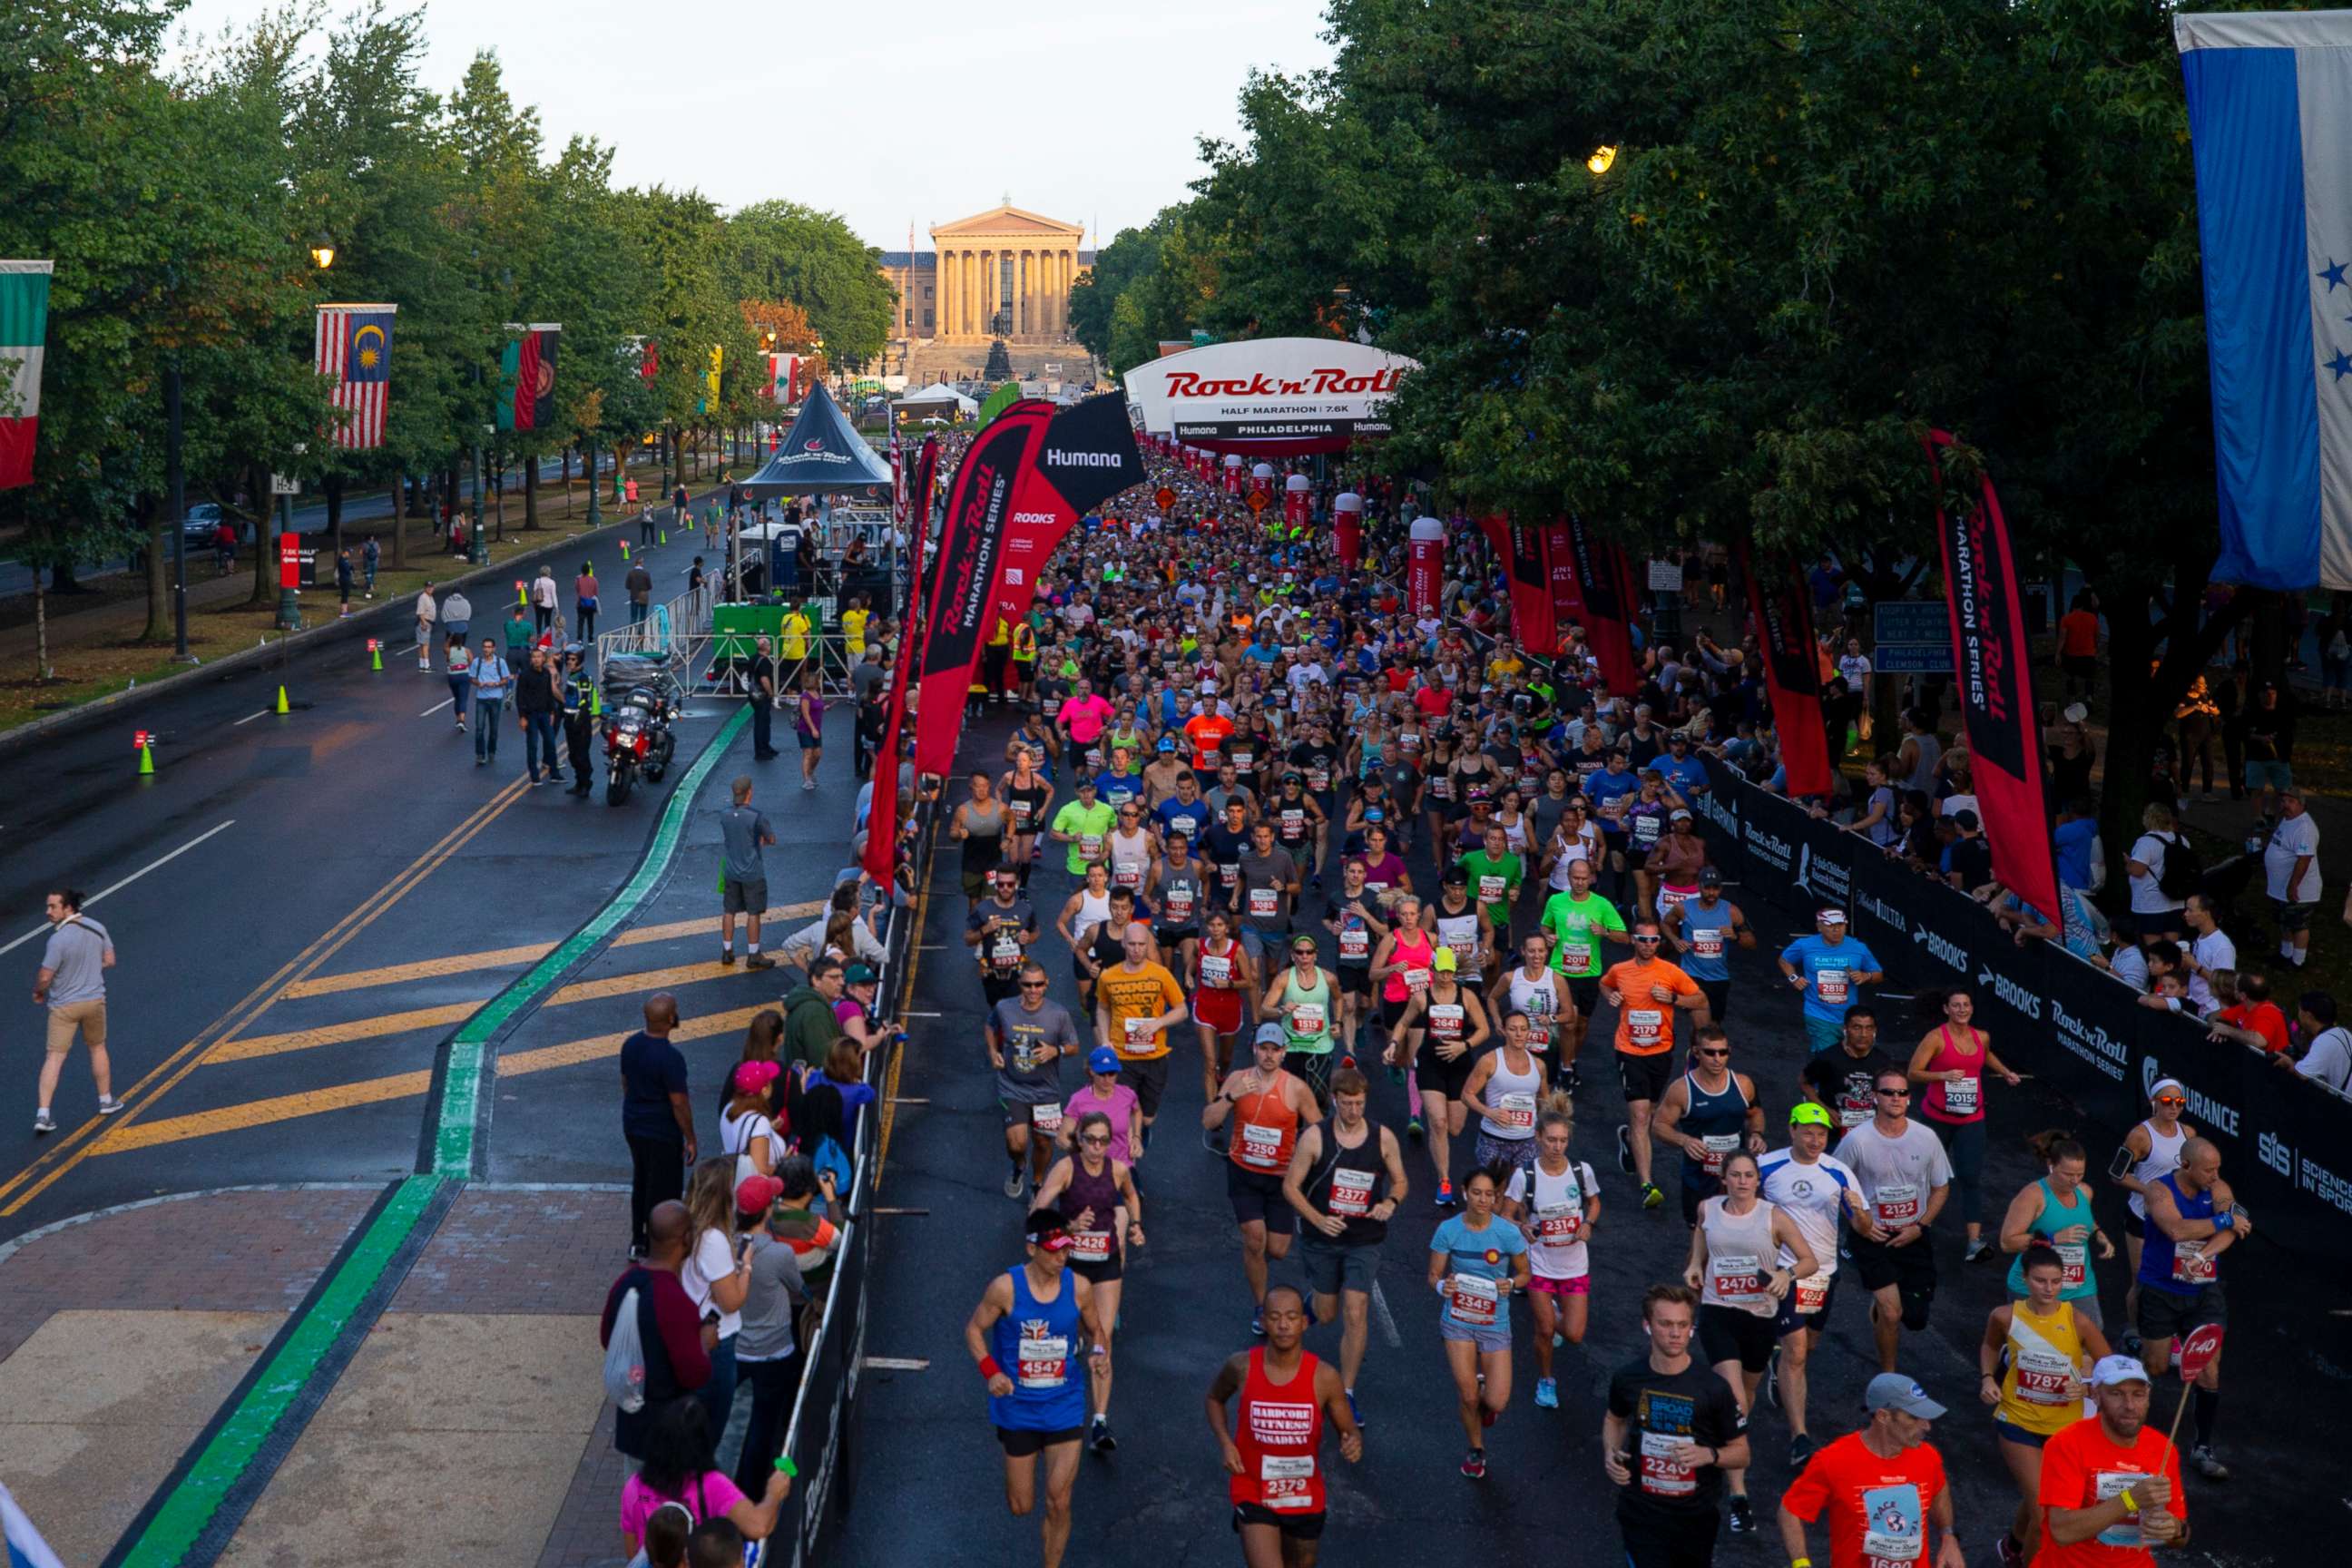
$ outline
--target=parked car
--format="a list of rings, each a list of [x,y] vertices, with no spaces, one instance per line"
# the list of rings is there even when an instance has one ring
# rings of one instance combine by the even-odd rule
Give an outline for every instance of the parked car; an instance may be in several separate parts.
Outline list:
[[[222,506],[213,502],[204,502],[190,507],[184,517],[182,527],[188,549],[211,549],[224,519]]]

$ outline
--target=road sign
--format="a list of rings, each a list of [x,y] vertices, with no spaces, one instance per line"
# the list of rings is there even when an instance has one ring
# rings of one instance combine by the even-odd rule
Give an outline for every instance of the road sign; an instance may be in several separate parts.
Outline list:
[[[1163,486],[1156,490],[1153,499],[1158,509],[1163,512],[1172,510],[1178,498],[1172,489]]]
[[[1680,592],[1684,585],[1683,567],[1677,563],[1652,560],[1647,563],[1647,586],[1651,591]]]
[[[1246,503],[1253,513],[1262,513],[1270,502],[1266,493],[1261,490],[1253,490],[1246,496]]]
[[[1885,601],[1873,606],[1873,668],[1889,674],[1950,674],[1955,670],[1951,643],[1949,608],[1941,600]]]
[[[270,477],[270,495],[275,496],[292,496],[300,494],[299,479],[277,474],[273,472]]]

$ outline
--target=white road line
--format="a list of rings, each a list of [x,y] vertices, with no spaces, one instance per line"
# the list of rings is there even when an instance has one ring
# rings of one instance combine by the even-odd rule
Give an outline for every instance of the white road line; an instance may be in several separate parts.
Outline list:
[[[274,710],[266,709],[235,721],[232,727],[239,727],[270,714]]]
[[[433,708],[427,710],[419,715],[420,718],[430,717],[453,706],[456,700],[454,696]]]
[[[1402,1340],[1392,1316],[1376,1279],[1370,1291],[1370,1307],[1384,1339],[1391,1349],[1401,1349]]]
[[[87,899],[83,905],[84,910],[234,825],[236,819],[228,819]],[[55,929],[45,920],[38,925],[0,948],[1,956],[39,936],[46,934]]]

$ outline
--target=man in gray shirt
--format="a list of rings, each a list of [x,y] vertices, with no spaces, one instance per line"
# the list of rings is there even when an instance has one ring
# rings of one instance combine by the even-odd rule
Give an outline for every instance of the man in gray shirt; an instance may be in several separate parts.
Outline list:
[[[47,1006],[47,1050],[39,1076],[35,1133],[43,1135],[56,1130],[50,1104],[77,1031],[87,1044],[100,1116],[113,1115],[122,1107],[110,1094],[110,1066],[107,1048],[104,970],[116,963],[110,937],[103,926],[81,914],[83,894],[76,889],[59,888],[48,891],[45,910],[52,927],[32,993],[35,1004]]]
[[[1062,1058],[1085,1053],[1068,1009],[1046,997],[1046,972],[1033,961],[1021,966],[1018,995],[997,1002],[987,1019],[985,1037],[996,1080],[1011,1169],[1004,1186],[1007,1196],[1020,1197],[1025,1172],[1031,1182],[1041,1184],[1054,1159],[1065,1101]]]
[[[853,697],[859,703],[865,703],[885,682],[888,673],[884,665],[882,650],[878,646],[869,646],[866,650],[863,659],[852,671],[850,680]]]
[[[761,921],[767,906],[768,886],[761,847],[777,842],[768,819],[750,804],[754,782],[750,775],[739,775],[731,784],[732,805],[719,814],[725,852],[722,868],[721,964],[734,963],[733,936],[737,913],[746,916],[748,969],[771,969],[776,961],[761,952]]]
[[[1270,940],[1276,944],[1289,931],[1292,904],[1299,890],[1299,874],[1291,854],[1275,844],[1272,824],[1262,819],[1251,827],[1250,843],[1241,856],[1240,909],[1243,943],[1254,960],[1263,957]]]

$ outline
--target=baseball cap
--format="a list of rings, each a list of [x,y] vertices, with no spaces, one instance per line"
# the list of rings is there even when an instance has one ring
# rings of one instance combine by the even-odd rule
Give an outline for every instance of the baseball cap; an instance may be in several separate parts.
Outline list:
[[[734,1192],[737,1212],[745,1215],[753,1215],[765,1213],[784,1192],[784,1184],[773,1176],[755,1173],[740,1182]]]
[[[754,1060],[738,1063],[732,1073],[731,1081],[736,1093],[755,1092],[763,1089],[781,1076],[782,1067],[775,1061]]]
[[[1454,973],[1457,967],[1456,957],[1451,946],[1438,946],[1435,952],[1432,966],[1435,971],[1443,973]]]
[[[1468,880],[1467,871],[1457,864],[1446,868],[1442,877],[1442,885],[1449,887],[1466,887]]]
[[[1846,912],[1837,908],[1827,908],[1819,911],[1816,918],[1819,923],[1835,925],[1843,925],[1847,923]]]
[[[1924,1419],[1939,1419],[1947,1414],[1946,1407],[1927,1397],[1919,1384],[1906,1374],[1896,1373],[1883,1373],[1872,1378],[1866,1387],[1864,1406],[1871,1411],[1892,1409]]]
[[[1961,828],[1973,831],[1979,827],[1980,820],[1977,813],[1969,809],[1964,808],[1952,814],[1952,819]]]
[[[878,974],[869,966],[863,963],[853,963],[846,968],[844,984],[851,985],[878,983]]]
[[[1708,886],[1720,887],[1723,880],[1722,873],[1719,868],[1710,865],[1702,868],[1698,873],[1697,881],[1703,887]]]
[[[1088,1071],[1097,1073],[1110,1073],[1118,1071],[1120,1064],[1117,1053],[1109,1047],[1097,1047],[1087,1058]]]
[[[2139,1360],[2131,1356],[2118,1353],[2101,1358],[2093,1368],[2086,1381],[2093,1386],[2115,1386],[2132,1382],[2153,1383],[2149,1373]]]
[[[1689,810],[1683,808],[1675,808],[1669,813],[1671,821],[1686,821],[1693,820],[1693,815]]]
[[[1163,736],[1157,742],[1157,751],[1161,753],[1173,753],[1176,750],[1176,744],[1172,736]]]
[[[1788,1120],[1790,1126],[1806,1125],[1832,1126],[1832,1121],[1827,1110],[1820,1104],[1810,1101],[1801,1101],[1792,1106]]]
[[[1254,1044],[1276,1044],[1287,1047],[1288,1036],[1283,1025],[1271,1021],[1259,1024],[1254,1037]]]

